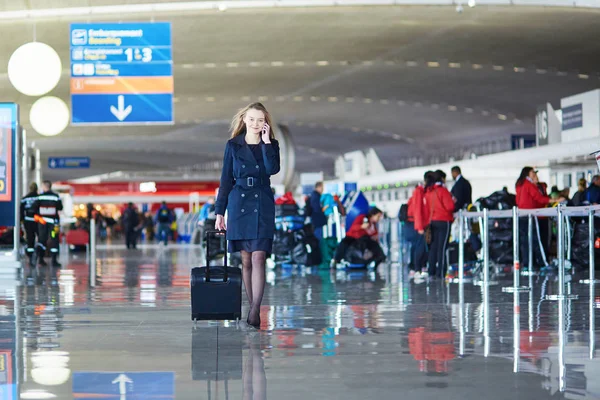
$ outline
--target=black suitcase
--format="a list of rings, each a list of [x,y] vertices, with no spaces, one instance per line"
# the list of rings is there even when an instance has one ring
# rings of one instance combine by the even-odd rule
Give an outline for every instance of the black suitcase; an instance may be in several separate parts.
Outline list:
[[[239,268],[228,267],[227,253],[225,253],[224,260],[224,266],[209,266],[208,259],[206,266],[193,268],[191,272],[190,284],[191,290],[191,316],[192,320],[236,320],[241,319],[241,286],[242,282],[241,271]],[[225,237],[225,231],[206,230],[205,236],[216,235],[221,237]],[[210,250],[208,247],[205,252],[210,255]],[[207,239],[207,245],[211,242]]]

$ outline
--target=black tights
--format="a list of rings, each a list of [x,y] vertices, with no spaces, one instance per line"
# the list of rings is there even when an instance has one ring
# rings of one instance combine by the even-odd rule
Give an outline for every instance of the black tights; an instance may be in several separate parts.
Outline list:
[[[266,280],[265,275],[266,253],[265,251],[259,251],[251,252],[241,251],[242,263],[242,270],[243,280],[250,307],[248,318],[248,322],[253,325],[260,321],[260,307],[264,293]]]

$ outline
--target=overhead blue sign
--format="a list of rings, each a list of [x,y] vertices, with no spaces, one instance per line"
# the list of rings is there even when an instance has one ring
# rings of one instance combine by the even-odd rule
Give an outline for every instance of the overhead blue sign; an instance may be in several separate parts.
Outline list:
[[[583,114],[582,103],[580,103],[565,107],[562,110],[562,130],[568,130],[583,127]]]
[[[77,115],[78,121],[103,120],[111,120],[116,116],[122,120],[122,124],[138,124],[145,123],[151,120],[158,122],[169,123],[172,119],[172,95],[166,94],[156,94],[152,95],[141,96],[133,95],[96,95],[92,96],[86,95],[72,95],[72,110],[74,119]]]
[[[119,124],[170,124],[174,122],[173,105],[173,94],[174,90],[171,35],[171,24],[164,22],[159,23],[110,23],[70,24],[70,46],[72,125]]]
[[[148,399],[175,399],[175,377],[173,372],[118,372],[114,373],[106,372],[75,372],[73,375],[73,385],[72,387],[73,397],[81,400],[102,398],[107,400]]]
[[[50,157],[48,160],[48,167],[51,169],[71,169],[69,168],[78,169],[89,169],[91,165],[91,161],[89,157]]]

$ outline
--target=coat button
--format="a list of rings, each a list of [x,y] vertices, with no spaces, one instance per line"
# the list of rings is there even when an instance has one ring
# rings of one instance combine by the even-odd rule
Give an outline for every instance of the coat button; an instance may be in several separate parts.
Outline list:
[[[241,197],[245,197],[245,194],[241,194]]]
[[[242,214],[245,210],[246,209],[241,209]]]
[[[257,210],[256,208],[254,211],[255,213],[259,211]]]
[[[255,198],[258,198],[259,197],[258,194],[255,194]]]
[[[259,165],[256,165],[256,169],[259,169]]]
[[[242,165],[242,168],[246,168],[246,166],[244,165]]]

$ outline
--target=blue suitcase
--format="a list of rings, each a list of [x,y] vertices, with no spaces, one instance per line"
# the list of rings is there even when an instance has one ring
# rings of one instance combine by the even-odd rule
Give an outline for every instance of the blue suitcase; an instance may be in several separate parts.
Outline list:
[[[190,284],[191,290],[191,316],[192,320],[237,320],[241,319],[241,288],[242,282],[241,269],[228,266],[227,253],[225,253],[224,260],[224,266],[209,266],[209,260],[207,260],[207,265],[193,268],[191,272]],[[207,230],[206,233],[207,239],[209,235],[216,235],[226,241],[225,238],[225,231]],[[207,240],[207,245],[206,253],[211,254],[208,245],[211,241]]]

